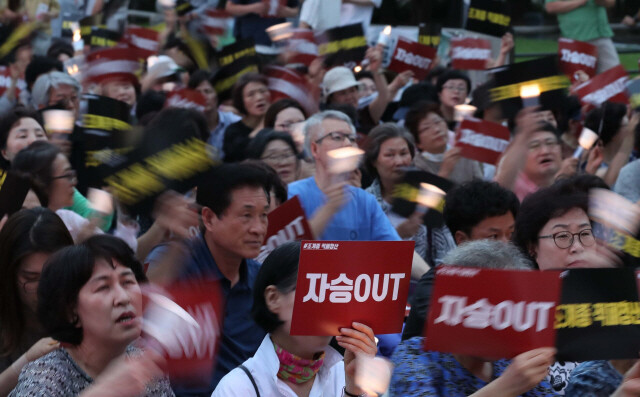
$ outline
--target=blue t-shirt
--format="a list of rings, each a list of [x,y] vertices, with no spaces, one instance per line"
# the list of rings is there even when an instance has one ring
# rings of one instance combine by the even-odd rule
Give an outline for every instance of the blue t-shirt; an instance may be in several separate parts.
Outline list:
[[[276,18],[268,17],[264,18],[257,14],[253,13],[248,14],[235,18],[234,31],[234,37],[237,39],[241,38],[246,39],[248,38],[253,39],[255,44],[270,46],[272,43],[266,31],[266,29],[274,25],[286,22],[286,18]],[[262,2],[262,0],[228,0],[235,4],[246,5]],[[287,7],[298,7],[298,0],[287,0]]]
[[[565,390],[565,396],[595,397],[608,397],[613,394],[623,381],[623,375],[618,372],[608,361],[601,360],[597,361],[590,361],[581,363],[572,371],[569,379],[569,383]]]
[[[223,376],[254,355],[265,336],[265,332],[253,320],[250,314],[253,303],[253,287],[260,265],[254,260],[243,260],[240,269],[240,279],[232,288],[229,280],[225,278],[219,270],[202,234],[196,238],[187,241],[190,256],[180,274],[179,279],[211,279],[219,281],[221,290],[225,300],[225,309],[222,332],[222,339],[219,345],[218,354],[214,371],[209,387],[205,389],[186,388],[180,385],[173,385],[176,396],[196,396],[205,395],[209,397]],[[168,251],[168,245],[160,245],[151,252],[145,261],[151,266]]]
[[[399,241],[400,237],[391,224],[373,195],[361,189],[348,185],[347,189],[348,201],[334,216],[328,224],[322,235],[320,240],[361,241]],[[294,182],[288,185],[288,197],[298,196],[307,218],[310,219],[316,211],[326,203],[325,195],[318,187],[313,176],[306,179]]]
[[[478,378],[472,374],[455,359],[452,354],[423,350],[424,337],[415,337],[404,341],[397,347],[392,357],[395,367],[391,381],[390,390],[390,395],[407,397],[412,396],[419,396],[466,397],[476,392],[488,383]],[[556,396],[549,385],[544,379],[541,383],[522,395],[527,397]],[[493,362],[493,379],[499,377],[506,369],[511,362],[507,360],[498,360]]]

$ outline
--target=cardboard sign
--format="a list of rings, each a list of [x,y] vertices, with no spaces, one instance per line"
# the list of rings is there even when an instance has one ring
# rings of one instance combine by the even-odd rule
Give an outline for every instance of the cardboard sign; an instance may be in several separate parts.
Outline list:
[[[313,114],[317,112],[319,107],[319,98],[315,98],[312,93],[313,89],[309,85],[304,75],[292,69],[274,65],[265,69],[265,74],[268,79],[268,85],[271,92],[271,99],[272,103],[280,99],[286,98],[290,98],[295,100],[306,110],[307,114]]]
[[[192,89],[184,88],[172,91],[167,95],[164,107],[170,107],[192,109],[200,112],[204,112],[206,104],[206,99],[200,92]]]
[[[554,318],[554,309],[559,299],[561,281],[560,272],[550,271],[495,270],[452,266],[442,266],[437,269],[435,283],[426,327],[425,350],[441,351],[490,358],[510,358],[531,349],[554,346],[555,339]]]
[[[91,52],[86,58],[86,70],[81,71],[84,78],[91,82],[100,83],[110,79],[122,79],[130,81],[133,85],[138,83],[137,77],[142,73],[143,62],[140,61],[145,57],[137,49],[125,48],[110,48]]]
[[[0,219],[6,215],[10,215],[20,210],[31,186],[31,183],[28,177],[19,175],[11,171],[7,171],[0,169]]]
[[[235,43],[225,47],[217,54],[217,60],[220,67],[213,77],[213,84],[219,99],[221,102],[231,97],[231,92],[235,83],[241,75],[250,72],[258,72],[258,66],[259,62],[253,40],[236,40]]]
[[[511,13],[508,1],[492,0],[471,0],[470,6],[468,11],[466,25],[465,29],[493,36],[501,37],[507,32],[511,24]]]
[[[640,305],[635,270],[627,268],[617,269],[571,269],[563,275],[561,304],[556,307],[557,351],[557,361],[577,361],[637,358],[640,347]]]
[[[4,64],[8,63],[7,56],[11,54],[17,47],[30,43],[32,37],[36,32],[41,22],[34,21],[32,22],[24,22],[19,24],[14,28],[8,27],[2,31],[4,33],[0,39],[1,44],[0,47],[0,62]],[[7,33],[7,36],[3,35]]]
[[[629,104],[629,99],[627,95],[626,86],[629,77],[622,65],[619,65],[597,75],[593,78],[579,85],[573,89],[573,94],[579,97],[583,104],[589,104],[599,106],[606,101],[625,104]]]
[[[224,304],[218,283],[214,281],[188,281],[175,284],[165,290],[152,286],[143,286],[144,304],[143,337],[149,346],[157,350],[167,361],[167,371],[172,380],[184,385],[195,386],[208,386],[213,369],[218,345],[221,339]]]
[[[413,241],[303,241],[300,259],[290,335],[340,335],[339,329],[343,327],[351,327],[354,321],[369,325],[376,334],[396,333],[401,331],[408,294],[414,245]]]
[[[422,23],[419,26],[418,43],[436,48],[437,48],[440,42],[440,33],[442,28],[442,24],[436,24],[432,23],[428,24]]]
[[[396,185],[393,194],[392,211],[404,217],[409,217],[416,211],[418,198],[421,186],[423,183],[435,186],[446,193],[455,185],[448,180],[431,173],[419,170],[407,170],[401,182]],[[434,228],[441,227],[444,223],[444,219],[442,213],[444,206],[444,201],[436,208],[432,208],[427,211],[423,218],[424,224],[429,228]]]
[[[293,29],[291,37],[288,42],[286,51],[290,54],[287,60],[288,64],[302,64],[308,66],[318,57],[318,46],[315,41],[314,34],[312,31],[305,29]]]
[[[396,48],[392,56],[388,69],[400,73],[407,70],[413,70],[415,79],[423,80],[429,72],[436,54],[436,50],[432,47],[412,41],[403,37],[399,37]]]
[[[318,45],[318,54],[325,57],[325,63],[329,66],[328,69],[335,66],[343,65],[352,68],[361,63],[365,56],[367,48],[367,43],[361,23],[338,27],[315,33],[315,40]]]
[[[470,159],[490,164],[497,164],[499,158],[509,144],[510,136],[509,129],[499,124],[474,118],[465,118],[457,129],[455,146],[462,148],[460,156]]]
[[[127,143],[132,128],[129,123],[130,109],[126,103],[107,97],[95,95],[84,95],[81,107],[84,111],[81,117],[81,129],[80,138],[74,145],[74,156],[79,156],[80,163],[75,165],[78,175],[78,181],[83,191],[87,187],[94,187],[101,188],[104,184],[104,178],[127,160],[126,154],[133,148]]]
[[[297,195],[290,199],[268,214],[268,226],[264,244],[261,248],[259,256],[256,258],[261,264],[271,251],[283,244],[290,241],[307,240],[313,239],[313,235],[309,226],[304,212]]]
[[[122,43],[133,49],[137,50],[141,57],[145,59],[158,53],[159,47],[159,34],[156,30],[139,27],[128,27],[123,36]]]
[[[451,54],[452,66],[454,69],[467,70],[482,70],[486,69],[487,61],[491,60],[491,44],[488,40],[475,38],[461,37],[451,39]]]
[[[232,18],[225,10],[221,9],[214,8],[210,8],[206,10],[205,9],[205,13],[202,17],[202,28],[207,35],[211,35],[220,36],[225,34],[229,26],[229,23]]]
[[[583,71],[591,78],[596,75],[596,71],[598,54],[597,47],[589,43],[561,37],[558,41],[558,55],[561,69],[565,75],[570,78],[573,82],[577,81],[576,72]]]
[[[91,30],[90,37],[87,41],[85,38],[85,43],[89,44],[93,48],[91,49],[104,48],[116,47],[121,39],[121,34],[117,32],[104,28],[96,27],[92,27]]]

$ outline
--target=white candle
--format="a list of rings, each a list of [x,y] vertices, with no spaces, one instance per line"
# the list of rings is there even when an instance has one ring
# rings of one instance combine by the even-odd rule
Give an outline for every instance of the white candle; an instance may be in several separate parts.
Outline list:
[[[446,195],[446,193],[442,190],[436,186],[429,184],[425,183],[421,183],[419,192],[416,200],[419,206],[426,210],[427,208],[434,209],[438,209],[440,206]]]
[[[344,174],[353,171],[358,168],[360,161],[364,154],[364,151],[358,148],[352,147],[344,147],[338,149],[332,150],[327,153],[330,159],[328,168],[330,173],[336,175]]]
[[[585,150],[590,150],[598,138],[598,134],[590,129],[585,127],[582,131],[579,138],[578,143],[579,141],[579,146],[574,153],[573,158],[579,158]]]
[[[457,122],[461,122],[466,117],[472,117],[475,112],[477,108],[474,106],[466,104],[462,104],[458,105],[455,105],[454,110],[454,120]]]
[[[391,33],[392,27],[388,24],[384,29],[379,35],[377,44],[378,44],[384,47],[388,47],[391,41]]]
[[[66,134],[70,134],[73,130],[75,119],[74,112],[66,110],[51,109],[43,112],[43,117],[45,124],[45,130],[50,134],[59,133]]]
[[[525,85],[521,86],[520,91],[520,95],[522,99],[524,107],[538,106],[539,104],[540,89],[538,84],[531,84],[529,85]]]

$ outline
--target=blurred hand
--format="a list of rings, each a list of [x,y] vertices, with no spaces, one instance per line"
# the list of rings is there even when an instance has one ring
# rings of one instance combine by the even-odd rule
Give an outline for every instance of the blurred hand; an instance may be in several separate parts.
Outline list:
[[[380,68],[382,64],[382,50],[378,46],[374,46],[367,49],[365,54],[365,58],[369,61],[368,69],[373,73],[377,73]]]
[[[640,397],[640,361],[637,361],[626,373],[622,383],[616,391],[611,397]]]
[[[402,239],[409,238],[415,235],[423,223],[423,214],[416,211],[409,217],[395,228]]]
[[[602,152],[602,148],[600,144],[596,144],[589,152],[587,158],[587,163],[585,168],[585,172],[589,174],[595,174],[601,165],[604,160],[604,157]]]
[[[501,42],[500,53],[505,54],[509,52],[513,49],[514,45],[514,41],[512,33],[509,33],[509,32],[502,36]]]
[[[27,361],[31,362],[55,350],[60,347],[60,343],[57,341],[49,337],[41,339],[32,346],[25,354]]]
[[[199,223],[199,215],[194,209],[192,203],[183,196],[173,191],[168,191],[161,195],[156,201],[154,209],[154,214],[157,224],[161,227],[172,232],[177,238],[185,239],[189,237],[189,228],[193,226],[198,227]]]
[[[123,397],[132,397],[141,395],[145,388],[153,379],[161,377],[163,373],[160,367],[164,362],[161,356],[151,350],[147,350],[140,357],[121,357],[111,362],[107,368],[97,377],[93,385],[82,395],[108,397],[114,396]]]
[[[338,344],[342,347],[346,349],[344,357],[344,362],[346,382],[346,389],[349,393],[358,395],[364,392],[355,385],[356,359],[357,355],[364,355],[373,357],[377,352],[377,347],[373,330],[369,327],[363,324],[356,322],[352,322],[352,328],[344,328],[340,329],[341,335],[336,337]]]
[[[439,171],[438,176],[445,178],[449,178],[449,177],[458,161],[459,161],[461,157],[460,152],[461,154],[461,147],[453,147],[445,153],[443,161]]]
[[[389,86],[390,90],[397,90],[403,87],[410,82],[414,75],[414,72],[411,70],[407,70],[398,74],[394,79]]]
[[[268,11],[268,4],[262,1],[259,1],[259,2],[252,4],[252,12],[257,14],[261,16],[261,17],[265,17]]]
[[[578,158],[568,157],[563,160],[560,168],[557,174],[556,173],[556,178],[560,176],[569,176],[574,175],[577,171],[579,160]]]
[[[515,395],[519,395],[524,393],[531,389],[541,382],[548,373],[548,367],[553,363],[556,350],[555,348],[538,348],[521,354],[515,357],[505,371],[496,381],[499,381],[503,390],[511,392]]]
[[[621,22],[626,25],[631,27],[635,25],[636,21],[635,20],[632,16],[626,15]]]

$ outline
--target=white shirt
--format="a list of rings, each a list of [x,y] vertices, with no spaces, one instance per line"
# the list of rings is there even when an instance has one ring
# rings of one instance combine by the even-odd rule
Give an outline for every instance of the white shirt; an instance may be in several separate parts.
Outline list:
[[[343,3],[341,9],[340,22],[340,26],[350,25],[357,23],[362,23],[364,32],[366,36],[372,17],[374,8],[378,8],[381,6],[382,0],[370,0],[374,5],[359,5],[348,3]]]
[[[341,0],[305,0],[301,7],[300,16],[300,21],[304,22],[311,26],[315,30],[324,30],[336,27],[340,25],[341,5]]]
[[[267,335],[254,356],[243,363],[252,375],[258,387],[261,396],[268,396],[297,397],[296,393],[283,381],[277,377],[279,366],[279,361],[269,334]],[[345,375],[343,358],[334,348],[326,346],[324,362],[316,375],[309,397],[334,397],[342,395],[342,390],[345,385]],[[222,379],[212,394],[212,397],[251,397],[256,395],[255,390],[247,374],[241,368],[235,368]]]

